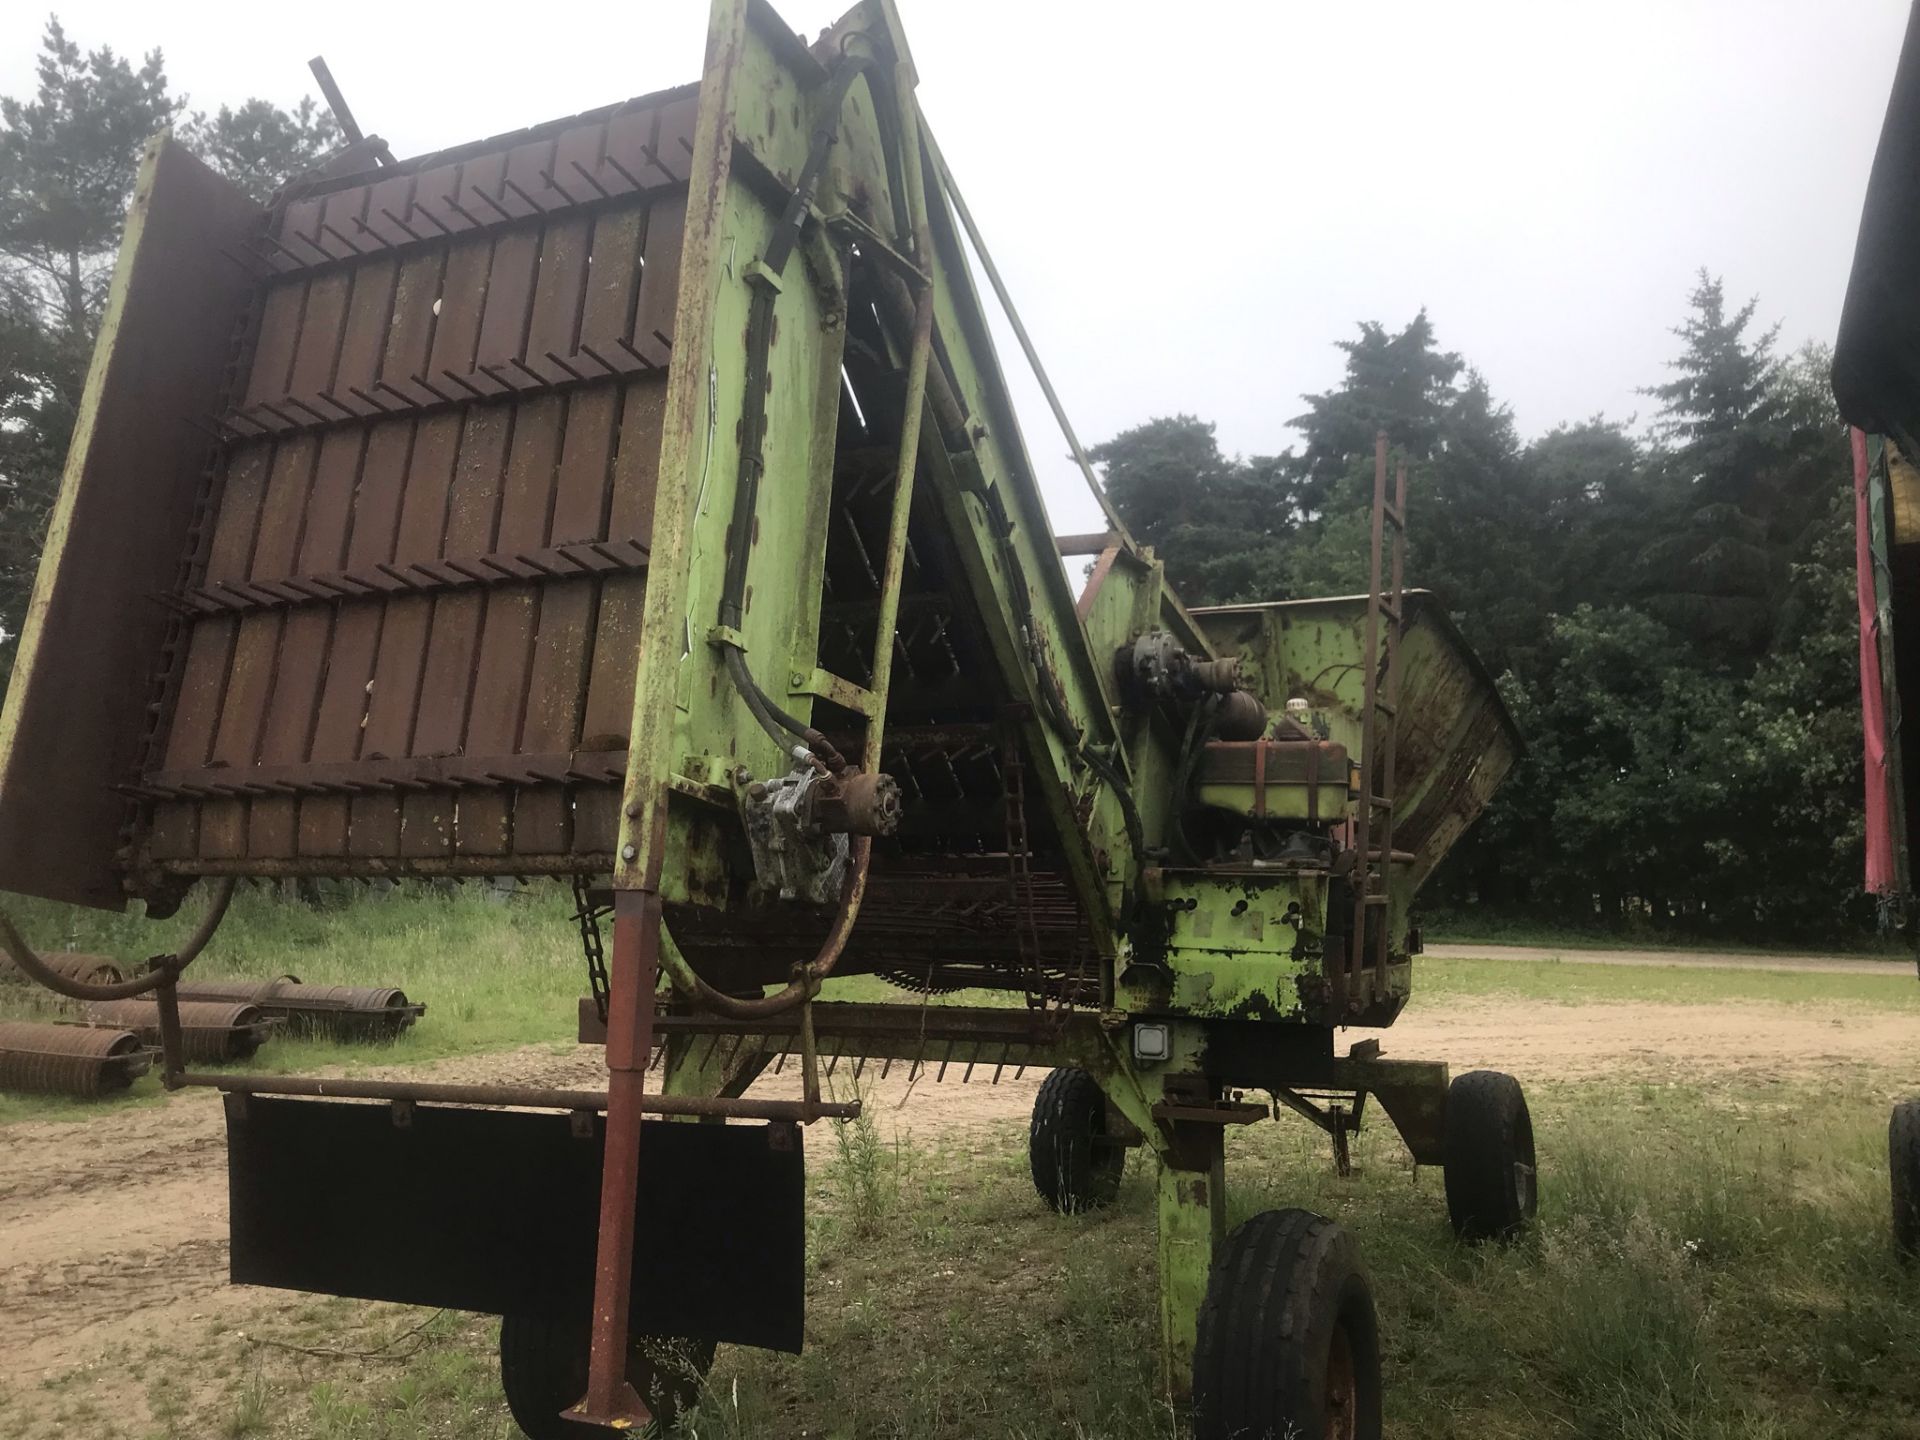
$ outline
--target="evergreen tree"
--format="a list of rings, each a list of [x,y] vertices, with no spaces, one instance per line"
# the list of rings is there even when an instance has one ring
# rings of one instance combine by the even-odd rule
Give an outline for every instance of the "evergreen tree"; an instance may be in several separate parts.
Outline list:
[[[49,20],[37,66],[38,90],[34,100],[0,99],[0,257],[22,292],[42,306],[49,324],[72,337],[91,336],[134,182],[140,147],[147,138],[172,122],[180,107],[169,95],[161,53],[151,51],[137,70],[107,47],[85,55],[54,17]]]
[[[143,148],[146,139],[175,121],[184,106],[169,91],[162,55],[151,51],[137,68],[107,47],[85,53],[54,17],[48,22],[37,67],[37,90],[31,99],[0,98],[0,672],[8,667],[32,585]],[[307,99],[290,114],[256,99],[192,119],[181,137],[258,199],[315,162],[338,137],[333,122]]]
[[[265,203],[286,180],[312,167],[343,140],[331,113],[319,108],[311,97],[304,97],[290,112],[258,98],[248,99],[236,108],[223,105],[212,115],[197,111],[183,128],[181,138],[206,161],[255,200]]]

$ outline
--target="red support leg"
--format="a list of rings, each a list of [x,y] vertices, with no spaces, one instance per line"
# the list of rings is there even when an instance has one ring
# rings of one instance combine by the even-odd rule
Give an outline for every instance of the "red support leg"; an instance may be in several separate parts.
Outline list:
[[[572,1420],[638,1430],[653,1418],[626,1378],[628,1328],[644,1074],[651,1051],[662,908],[657,892],[621,889],[615,893],[613,940],[610,957],[607,1056],[609,1083],[588,1386],[585,1398],[565,1414]]]

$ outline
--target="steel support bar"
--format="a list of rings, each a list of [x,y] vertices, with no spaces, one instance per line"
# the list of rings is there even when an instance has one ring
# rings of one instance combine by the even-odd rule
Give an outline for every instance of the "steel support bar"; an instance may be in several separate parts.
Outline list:
[[[634,1201],[638,1190],[640,1137],[645,1071],[651,1056],[656,983],[663,917],[658,889],[616,890],[613,939],[609,960],[609,1020],[606,1056],[609,1080],[587,1394],[567,1414],[574,1419],[622,1428],[647,1425],[653,1416],[626,1378],[627,1327],[635,1237]]]
[[[1217,1124],[1175,1124],[1171,1126],[1173,1143],[1160,1152],[1158,1167],[1158,1248],[1162,1333],[1162,1390],[1178,1408],[1191,1401],[1198,1314],[1204,1299],[1215,1253],[1225,1235],[1224,1128]]]
[[[227,1093],[577,1111],[606,1111],[609,1092],[516,1086],[366,1080],[250,1074],[183,1072],[172,1081],[175,1086],[213,1088]],[[659,1116],[805,1122],[819,1118],[856,1119],[862,1110],[860,1102],[824,1102],[810,1109],[801,1102],[689,1095],[647,1095],[640,1100],[640,1113]]]

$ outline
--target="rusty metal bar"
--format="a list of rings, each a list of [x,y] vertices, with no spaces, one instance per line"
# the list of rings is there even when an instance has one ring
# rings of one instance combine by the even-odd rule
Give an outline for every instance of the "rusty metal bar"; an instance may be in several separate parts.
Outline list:
[[[636,1234],[634,1212],[645,1097],[645,1070],[651,1056],[658,964],[665,918],[656,878],[651,888],[616,890],[613,941],[609,954],[608,1085],[587,1389],[569,1414],[582,1421],[644,1425],[653,1417],[626,1377],[631,1275]]]
[[[156,957],[152,969],[132,979],[110,984],[93,984],[74,979],[45,964],[27,944],[4,910],[0,910],[0,946],[19,969],[43,986],[69,998],[95,1002],[129,998],[151,992],[189,965],[211,939],[230,903],[237,882],[230,877],[215,887],[206,915],[184,945],[171,956]]]
[[[361,143],[365,138],[324,58],[317,55],[310,59],[309,67],[344,137],[351,144]]]
[[[410,789],[497,789],[515,785],[616,784],[624,777],[627,756],[624,750],[490,756],[417,757],[272,766],[204,767],[156,772],[129,789],[145,797],[159,799],[195,798],[204,793],[231,797]],[[337,870],[340,857],[328,857]]]
[[[591,358],[607,366],[604,372],[591,372],[565,362],[580,359],[586,352],[578,351],[569,357],[558,357],[563,374],[551,378],[520,365],[529,380],[511,384],[497,374],[505,365],[481,366],[464,374],[442,370],[447,379],[467,393],[463,395],[441,390],[419,377],[412,377],[426,394],[426,398],[406,394],[384,381],[375,384],[400,402],[382,409],[384,415],[425,415],[477,401],[571,390],[660,372],[658,367],[638,357],[637,352],[616,365],[607,365],[596,352]],[[379,416],[358,414],[332,402],[345,413],[335,415],[318,410],[307,398],[288,394],[269,400],[259,400],[216,417],[216,423],[231,428],[238,422],[252,423],[280,436],[323,432],[366,423]],[[501,388],[491,391],[473,382],[481,378]],[[329,400],[326,392],[314,392],[314,399]],[[364,255],[379,253],[369,249]]]
[[[609,1092],[502,1085],[438,1083],[250,1074],[223,1074],[186,1071],[174,1078],[174,1086],[218,1089],[226,1093],[317,1098],[358,1099],[507,1108],[607,1111]],[[816,1119],[853,1119],[861,1113],[861,1102],[824,1102],[810,1109],[800,1101],[655,1094],[641,1099],[640,1114],[750,1120],[809,1122]]]
[[[354,570],[195,586],[165,598],[190,613],[223,615],[312,604],[332,604],[342,599],[381,599],[391,595],[446,592],[481,587],[645,572],[650,554],[645,543],[636,539],[570,543],[528,551],[504,551],[481,555],[444,557],[398,566],[382,563]]]

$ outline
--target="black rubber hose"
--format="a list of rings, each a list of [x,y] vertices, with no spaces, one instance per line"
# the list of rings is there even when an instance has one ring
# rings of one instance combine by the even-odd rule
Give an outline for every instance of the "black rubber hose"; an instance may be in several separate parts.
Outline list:
[[[76,980],[46,965],[27,943],[4,910],[0,910],[0,946],[21,971],[45,987],[70,998],[86,1001],[105,1001],[137,997],[152,992],[185,969],[213,937],[231,901],[238,880],[228,876],[215,885],[206,915],[184,945],[173,954],[155,957],[148,972],[124,981],[105,984]]]

